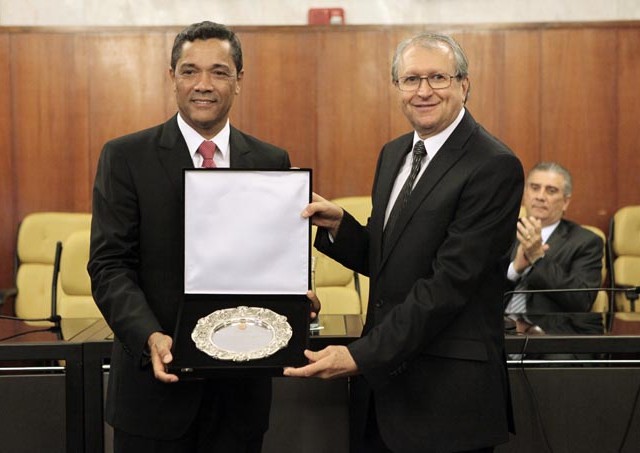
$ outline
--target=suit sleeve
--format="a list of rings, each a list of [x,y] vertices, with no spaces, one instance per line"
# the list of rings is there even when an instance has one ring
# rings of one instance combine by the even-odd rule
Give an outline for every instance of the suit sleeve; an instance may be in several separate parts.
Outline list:
[[[345,210],[343,218],[341,221],[337,236],[331,240],[326,229],[319,227],[314,245],[318,250],[330,256],[337,261],[348,268],[358,273],[370,277],[370,223],[374,213],[369,218],[366,226],[361,225],[350,213]],[[379,158],[377,162],[374,180],[378,180],[382,163],[382,158]],[[380,154],[384,153],[384,147]]]
[[[339,262],[346,267],[362,275],[369,276],[369,236],[367,228],[359,223],[346,209],[336,238],[330,239],[327,230],[319,227],[314,245],[319,251],[330,254],[332,258]]]
[[[575,225],[568,242],[567,247],[571,247],[573,252],[568,256],[564,256],[562,260],[556,259],[549,254],[538,262],[527,276],[527,289],[566,289],[595,288],[600,286],[602,268],[603,246],[602,239],[596,235]],[[559,292],[544,295],[555,302],[563,312],[572,313],[589,312],[596,296],[596,292]]]
[[[88,270],[91,277],[93,297],[105,318],[126,351],[141,360],[148,336],[155,331],[162,331],[160,324],[148,304],[145,295],[139,285],[137,270],[140,264],[139,223],[139,207],[135,184],[122,149],[108,143],[103,150],[99,162],[93,192],[93,207],[90,255]]]

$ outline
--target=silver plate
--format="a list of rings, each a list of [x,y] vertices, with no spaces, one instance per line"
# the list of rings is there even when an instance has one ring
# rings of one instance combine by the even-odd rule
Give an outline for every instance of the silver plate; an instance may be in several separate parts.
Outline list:
[[[204,317],[199,319],[191,335],[193,341],[198,349],[214,358],[221,360],[240,361],[247,361],[264,358],[270,356],[287,345],[292,335],[292,329],[285,317],[265,308],[255,307],[239,306],[234,308],[217,310]]]

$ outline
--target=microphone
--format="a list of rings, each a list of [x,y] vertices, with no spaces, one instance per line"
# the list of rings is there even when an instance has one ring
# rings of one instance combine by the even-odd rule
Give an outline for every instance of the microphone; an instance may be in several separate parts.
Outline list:
[[[622,292],[627,294],[627,297],[634,297],[637,299],[640,294],[640,287],[596,287],[592,288],[575,288],[553,289],[542,289],[520,290],[505,291],[504,296],[516,294],[537,293],[553,293],[576,292],[595,292],[599,291],[616,292]]]
[[[62,249],[62,242],[57,240],[55,250],[51,294],[52,294],[51,301],[51,315],[49,319],[54,325],[51,329],[55,332],[59,339],[62,339],[61,326],[61,318],[57,312],[57,297],[58,279],[60,268]]]

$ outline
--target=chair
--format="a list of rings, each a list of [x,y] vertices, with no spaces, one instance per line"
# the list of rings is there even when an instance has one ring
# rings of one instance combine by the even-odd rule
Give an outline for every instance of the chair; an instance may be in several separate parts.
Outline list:
[[[91,291],[91,282],[87,270],[89,256],[90,232],[88,229],[71,233],[64,242],[60,256],[59,271],[57,289],[53,303],[57,310],[57,314],[63,318],[101,318],[102,315],[93,299]]]
[[[354,284],[354,272],[348,269],[332,259],[313,248],[312,253],[314,261],[313,272],[314,288],[315,292],[322,304],[321,314],[361,314],[361,309],[360,296]],[[314,241],[317,229],[314,225],[311,230]]]
[[[315,261],[314,272],[315,290],[322,304],[321,314],[362,314],[366,306],[368,295],[368,278],[355,273],[313,248],[313,256]],[[359,221],[365,225],[371,210],[371,199],[367,196],[338,197],[332,201],[351,213]],[[313,238],[315,239],[316,230],[313,226]]]
[[[366,226],[372,210],[372,202],[370,196],[349,196],[347,197],[341,197],[333,199],[332,202],[342,207],[352,215],[362,224]],[[363,317],[366,315],[369,295],[369,277],[356,273],[354,276],[354,284],[360,296],[361,306],[361,310]]]
[[[640,204],[621,208],[614,214],[610,228],[610,242],[615,258],[611,269],[612,285],[617,288],[640,287]],[[615,299],[615,304],[617,312],[640,312],[640,306],[637,302],[637,294],[630,292],[616,292]]]
[[[341,197],[330,200],[334,203],[342,207],[357,219],[361,224],[366,225],[372,209],[372,202],[370,196],[350,196],[348,197]]]
[[[607,242],[605,234],[600,228],[589,225],[580,225],[585,229],[589,230],[597,235],[602,239],[603,243],[602,271],[602,275],[600,284],[601,288],[605,286],[607,275]],[[609,298],[606,291],[599,291],[590,311],[600,313],[607,313],[609,310]]]
[[[49,318],[52,314],[52,290],[54,262],[57,242],[64,241],[73,231],[90,229],[91,215],[88,213],[48,212],[40,212],[27,215],[22,221],[18,229],[18,233],[16,249],[16,268],[15,287],[5,293],[5,299],[13,299],[15,315],[20,318],[33,319]],[[46,325],[48,322],[27,322],[36,325]]]
[[[521,205],[519,211],[518,219],[519,217],[519,219],[526,216],[527,214],[526,207],[523,205]]]

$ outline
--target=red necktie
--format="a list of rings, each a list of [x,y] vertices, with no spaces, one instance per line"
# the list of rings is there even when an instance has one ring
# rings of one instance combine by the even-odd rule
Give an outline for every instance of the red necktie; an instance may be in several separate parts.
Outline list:
[[[216,165],[213,159],[214,154],[216,149],[216,145],[211,141],[205,140],[199,147],[197,152],[201,154],[203,158],[203,161],[201,167],[204,168],[215,168]]]

